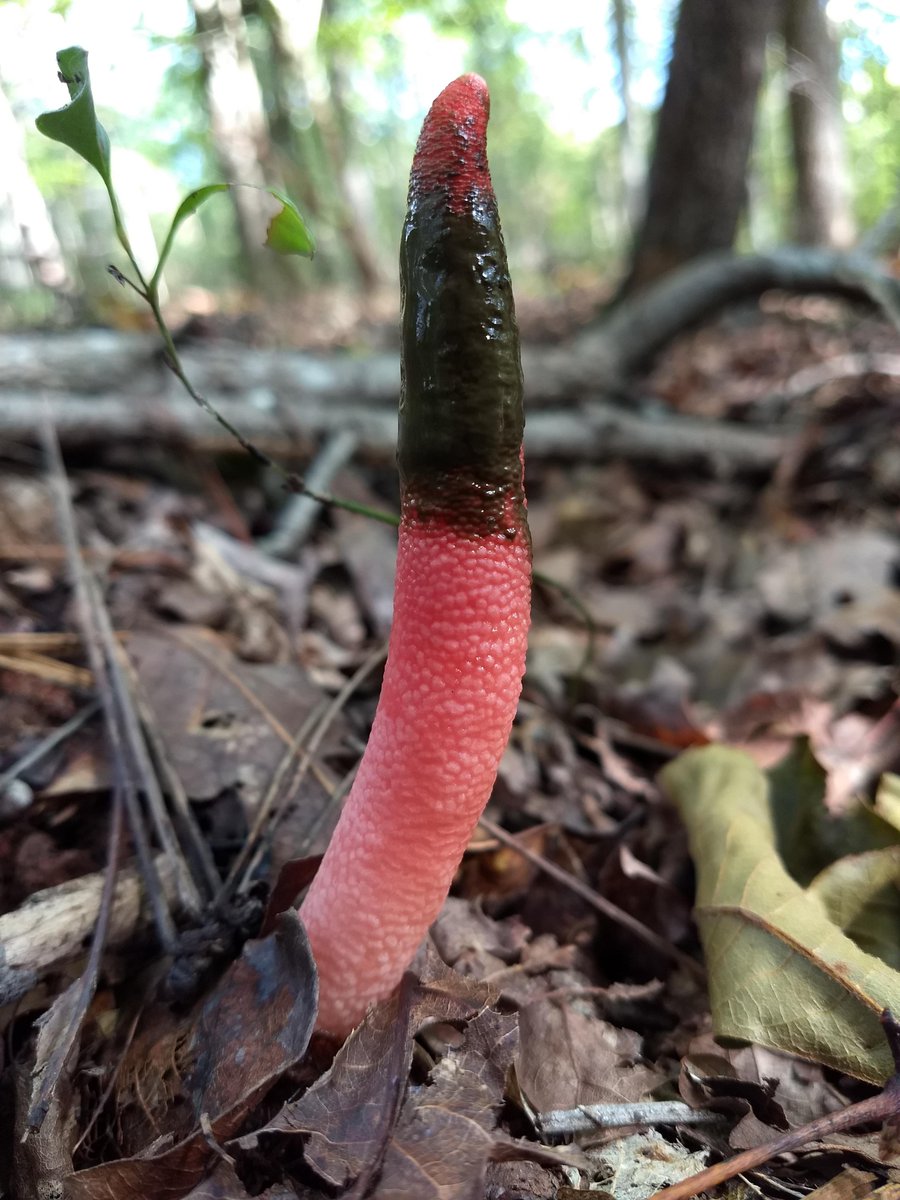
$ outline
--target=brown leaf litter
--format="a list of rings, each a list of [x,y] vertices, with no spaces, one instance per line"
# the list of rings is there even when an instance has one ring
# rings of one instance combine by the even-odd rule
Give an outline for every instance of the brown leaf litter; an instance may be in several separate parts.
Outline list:
[[[100,716],[83,620],[69,586],[72,551],[58,531],[53,489],[36,466],[10,458],[0,479],[0,1136],[0,1189],[26,1197],[65,1179],[69,1197],[213,1197],[546,1200],[593,1195],[638,1200],[713,1163],[824,1121],[813,1138],[753,1171],[752,1188],[773,1199],[815,1187],[821,1200],[889,1200],[899,1181],[895,1143],[874,1125],[842,1130],[826,1124],[880,1092],[834,1065],[764,1045],[767,1029],[741,1048],[713,1038],[722,1000],[707,912],[698,913],[704,953],[690,911],[714,853],[693,862],[684,827],[656,777],[682,750],[728,741],[768,769],[772,840],[754,842],[760,861],[863,953],[897,973],[895,850],[900,639],[896,335],[842,302],[771,295],[679,339],[642,385],[675,410],[782,430],[788,450],[771,479],[728,470],[684,473],[649,462],[529,462],[530,506],[538,585],[526,688],[492,802],[431,938],[400,989],[337,1050],[310,1038],[316,985],[304,938],[291,908],[259,939],[267,891],[281,878],[278,909],[289,905],[325,842],[371,724],[390,611],[392,533],[346,513],[320,517],[291,563],[271,558],[261,540],[277,517],[261,476],[137,446],[100,447],[66,468],[85,571],[94,579],[105,661],[122,669]],[[391,505],[392,473],[369,462],[344,468],[345,490],[371,504]],[[117,869],[96,973],[84,989],[86,957],[112,863]],[[728,983],[734,1013],[753,1003],[763,969],[751,957]],[[26,1129],[43,1071],[65,1041],[41,1128]],[[116,852],[108,851],[109,821],[130,785],[135,805]],[[738,909],[752,923],[748,895],[711,901]],[[151,778],[165,802],[165,824],[148,794]],[[758,919],[778,929],[771,893]],[[782,973],[784,1012],[798,979]]]

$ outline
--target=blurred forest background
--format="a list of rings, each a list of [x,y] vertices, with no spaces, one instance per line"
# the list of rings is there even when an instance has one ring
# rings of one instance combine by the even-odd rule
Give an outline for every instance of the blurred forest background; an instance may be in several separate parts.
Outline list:
[[[67,99],[55,75],[55,52],[72,43],[89,49],[95,99],[114,148],[114,176],[138,258],[148,265],[183,193],[219,179],[285,188],[297,201],[318,242],[315,262],[278,260],[261,246],[272,203],[263,192],[239,188],[207,205],[182,230],[167,273],[167,301],[174,318],[213,312],[265,311],[266,336],[282,345],[349,344],[397,312],[396,254],[414,138],[432,97],[456,74],[470,69],[485,75],[492,90],[491,160],[520,306],[543,309],[566,297],[588,316],[608,298],[637,288],[707,250],[768,248],[789,242],[892,255],[900,235],[900,16],[893,0],[767,0],[735,5],[708,0],[462,0],[55,0],[4,0],[0,16],[0,326],[139,325],[148,319],[137,298],[112,283],[105,270],[116,254],[106,195],[96,175],[75,155],[37,135],[33,118]]]

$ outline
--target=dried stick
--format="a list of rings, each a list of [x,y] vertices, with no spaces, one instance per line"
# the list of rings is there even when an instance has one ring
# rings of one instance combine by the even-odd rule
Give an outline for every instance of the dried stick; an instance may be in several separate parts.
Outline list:
[[[58,439],[51,424],[45,420],[42,425],[42,435],[64,543],[67,547],[87,655],[104,715],[106,732],[116,777],[116,786],[120,791],[147,891],[161,945],[169,953],[174,952],[176,943],[175,925],[160,883],[145,831],[130,764],[127,760],[120,705],[109,670],[110,654],[97,619],[100,607],[93,582],[80,555],[76,526]]]
[[[482,816],[479,823],[491,836],[516,851],[543,872],[575,893],[602,914],[622,926],[646,944],[687,970],[697,981],[705,983],[706,973],[702,965],[664,939],[654,931],[566,871],[520,843],[516,837],[488,818]]]
[[[896,1071],[881,1093],[837,1112],[828,1114],[760,1146],[752,1148],[653,1194],[649,1200],[688,1200],[701,1192],[705,1192],[738,1175],[758,1168],[777,1155],[796,1151],[808,1142],[864,1124],[877,1123],[900,1117],[900,1028],[889,1011],[882,1012],[882,1023],[895,1060]]]

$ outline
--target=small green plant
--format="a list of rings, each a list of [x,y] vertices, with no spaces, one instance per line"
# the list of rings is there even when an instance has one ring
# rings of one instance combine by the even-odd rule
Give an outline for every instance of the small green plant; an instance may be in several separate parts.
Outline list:
[[[246,451],[258,461],[278,472],[293,491],[305,492],[323,503],[332,503],[397,523],[394,519],[348,502],[342,502],[310,492],[296,475],[287,472],[253,444],[196,391],[186,374],[160,307],[159,292],[162,273],[180,226],[212,196],[237,186],[253,186],[231,183],[215,183],[202,186],[187,195],[173,216],[152,277],[146,278],[135,257],[123,220],[112,176],[109,136],[96,115],[89,73],[87,51],[80,47],[69,47],[56,54],[60,80],[68,87],[70,102],[62,108],[41,114],[35,122],[40,133],[71,148],[99,173],[108,194],[117,238],[128,259],[134,278],[130,278],[112,265],[108,270],[119,283],[131,286],[149,306],[166,350],[168,365],[196,403],[232,435]],[[276,252],[313,258],[315,250],[313,238],[296,206],[285,194],[269,187],[268,192],[282,205],[268,226],[266,244]]]
[[[35,121],[39,132],[70,147],[97,171],[106,187],[112,210],[117,237],[138,279],[138,291],[157,315],[159,286],[162,272],[181,224],[212,196],[236,186],[254,186],[229,183],[215,183],[195,189],[180,204],[173,217],[155,270],[149,281],[145,280],[132,252],[112,179],[109,137],[96,115],[89,74],[87,52],[79,47],[70,47],[56,54],[60,80],[68,87],[70,102],[62,108],[41,114]],[[277,189],[267,190],[282,206],[268,227],[266,244],[276,252],[312,258],[315,252],[314,241],[298,209],[289,198]]]

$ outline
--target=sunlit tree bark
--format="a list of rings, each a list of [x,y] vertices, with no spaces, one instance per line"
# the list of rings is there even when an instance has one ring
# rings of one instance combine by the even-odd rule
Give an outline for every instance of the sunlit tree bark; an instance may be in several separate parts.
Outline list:
[[[839,86],[839,51],[828,24],[823,0],[787,0],[785,16],[785,38],[787,61],[789,109],[795,176],[794,236],[799,243],[844,248],[852,244],[855,237],[855,226],[852,214]]]
[[[71,284],[61,248],[43,197],[31,174],[25,157],[24,140],[11,105],[0,81],[0,161],[4,165],[0,174],[0,285],[11,290],[23,289],[36,284],[58,291],[69,290]]]
[[[262,94],[247,43],[247,33],[240,0],[191,0],[198,42],[203,62],[205,87],[214,149],[226,181],[255,186],[232,188],[229,193],[234,209],[244,265],[250,281],[259,284],[273,271],[272,258],[263,250],[268,224],[273,212],[272,201],[261,188],[280,183],[272,161],[271,147]]]
[[[344,103],[344,82],[342,66],[330,40],[319,37],[323,26],[333,16],[334,5],[315,0],[300,5],[294,0],[269,0],[262,10],[273,50],[273,92],[281,97],[278,128],[283,148],[303,159],[318,174],[327,174],[323,189],[311,188],[309,178],[300,184],[301,194],[310,193],[310,211],[316,213],[320,222],[332,224],[364,290],[371,290],[381,282],[381,269],[366,227],[372,225],[366,210],[366,189],[358,185],[358,173],[351,150],[352,121]],[[294,94],[309,111],[314,125],[303,137],[298,136],[287,98]]]
[[[725,3],[721,0],[681,0],[666,91],[659,117],[649,176],[644,217],[636,239],[630,271],[623,291],[635,291],[703,253],[732,248],[746,198],[746,178],[767,37],[775,25],[779,0],[743,0]]]
[[[298,12],[292,13],[293,29],[287,27],[275,0],[267,0],[259,9],[267,44],[267,70],[263,84],[269,103],[269,127],[285,180],[292,196],[298,200],[305,215],[315,220],[317,226],[328,218],[323,192],[327,171],[318,133],[312,121],[312,106],[306,82],[298,66],[297,46],[316,36],[321,4],[309,2],[302,6],[303,25],[312,32],[303,32]]]
[[[633,226],[637,220],[641,189],[641,169],[635,137],[635,107],[632,94],[631,79],[631,14],[628,0],[613,0],[612,11],[614,52],[618,66],[618,89],[622,110],[618,143],[622,205],[628,226]]]

